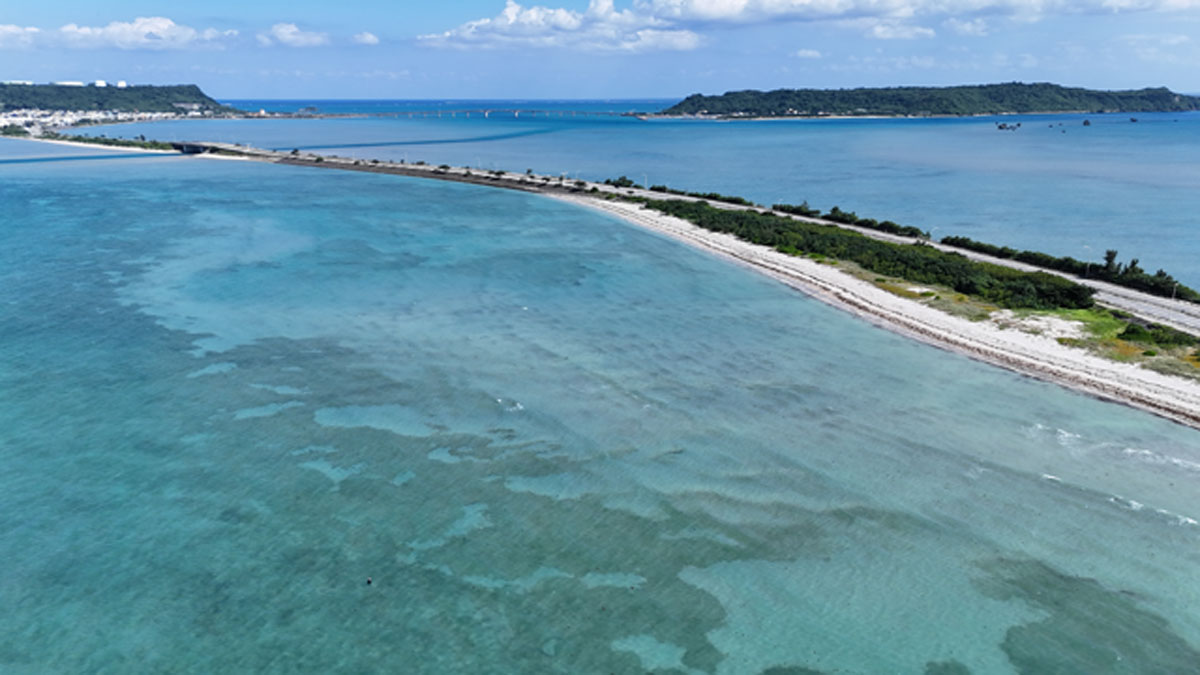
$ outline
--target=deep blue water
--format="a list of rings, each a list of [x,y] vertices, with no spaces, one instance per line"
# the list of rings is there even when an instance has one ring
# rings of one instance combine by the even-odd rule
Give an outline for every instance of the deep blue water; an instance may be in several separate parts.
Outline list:
[[[131,154],[97,160],[95,151],[0,139],[0,403],[0,670],[19,672],[766,672],[1179,673],[1199,663],[1200,434],[1140,412],[1073,393],[882,332],[758,275],[602,215],[528,195],[467,185],[209,159]],[[391,119],[143,125],[157,134],[236,138],[265,144],[378,143],[368,154],[406,152],[391,143],[423,138],[421,157],[445,162],[475,150],[505,167],[542,169],[569,155],[583,167],[695,157],[697,132],[715,149],[722,130],[756,142],[761,164],[794,142],[827,143],[864,155],[884,137],[916,153],[922,137],[943,150],[924,162],[944,163],[956,133],[1017,155],[1032,134],[976,133],[970,122],[872,126],[648,124],[620,119],[532,124]],[[790,169],[712,162],[673,169],[702,187],[735,191],[747,171],[785,177]],[[491,142],[430,143],[541,128],[544,132]],[[972,181],[944,168],[947,199]],[[611,154],[574,155],[583,139]],[[1099,182],[1134,189],[1110,169]],[[796,154],[794,170],[820,173]],[[905,173],[881,161],[878,176]]]

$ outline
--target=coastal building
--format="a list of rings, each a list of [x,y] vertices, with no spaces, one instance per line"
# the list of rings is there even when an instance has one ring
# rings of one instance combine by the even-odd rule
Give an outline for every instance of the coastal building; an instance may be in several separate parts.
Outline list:
[[[86,85],[81,81],[57,81],[52,83],[54,86],[59,86],[82,87]]]
[[[9,85],[32,85],[33,83],[32,81],[20,80],[8,80],[2,82],[2,84]]]
[[[119,88],[125,88],[128,86],[126,81],[122,80],[120,80],[116,82],[116,87]]]
[[[108,85],[106,81],[104,80],[95,80],[93,84],[93,86],[98,87],[107,87]]]

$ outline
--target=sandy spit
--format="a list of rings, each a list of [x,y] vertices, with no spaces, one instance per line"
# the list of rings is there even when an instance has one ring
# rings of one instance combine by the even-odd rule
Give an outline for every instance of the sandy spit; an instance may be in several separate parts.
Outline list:
[[[533,176],[526,184],[520,176],[494,182],[479,171],[468,177],[465,169],[453,169],[444,175],[426,165],[355,165],[351,159],[332,158],[320,165],[268,152],[251,160],[335,169],[388,173],[473,183],[539,193],[550,198],[605,212],[638,226],[736,262],[878,326],[925,343],[1103,399],[1135,407],[1200,430],[1200,383],[1151,371],[1132,364],[1111,361],[1059,343],[1050,337],[1003,329],[993,322],[972,322],[892,294],[834,268],[805,258],[790,256],[723,234],[704,230],[684,220],[653,211],[635,203],[605,200],[585,194],[545,190],[539,183],[543,176]],[[617,191],[611,187],[587,183],[604,193]]]
[[[150,154],[179,155],[178,151],[170,150],[160,150],[136,147],[103,145],[98,143],[85,143],[73,141],[51,139],[36,137],[16,137],[17,140],[30,140],[39,142],[73,147],[84,148],[91,150],[109,150],[119,152]]]
[[[1061,344],[1049,337],[1002,329],[990,322],[973,322],[889,293],[827,265],[781,253],[743,241],[729,235],[707,231],[681,219],[662,214],[632,203],[602,200],[578,195],[546,194],[552,198],[609,213],[631,223],[742,264],[820,300],[884,328],[969,357],[1111,401],[1130,405],[1200,430],[1200,383],[1154,372],[1132,364],[1113,362]]]

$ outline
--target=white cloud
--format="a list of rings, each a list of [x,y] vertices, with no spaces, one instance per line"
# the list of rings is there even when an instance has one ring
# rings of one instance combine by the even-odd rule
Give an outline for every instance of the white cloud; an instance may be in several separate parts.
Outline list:
[[[11,48],[22,48],[31,46],[40,31],[35,27],[23,27],[15,25],[0,25],[0,49]]]
[[[986,36],[988,33],[988,27],[986,22],[982,17],[967,21],[960,20],[956,18],[949,18],[943,24],[958,34],[970,36]]]
[[[812,49],[799,49],[793,53],[793,57],[804,59],[818,59],[822,58],[822,54],[818,50]]]
[[[264,46],[270,46],[276,43],[291,47],[311,47],[329,44],[328,34],[303,30],[293,23],[276,23],[266,33],[258,33],[256,37],[259,43]]]
[[[352,39],[356,43],[362,45],[377,45],[380,41],[377,36],[370,32],[364,32],[354,35]]]
[[[1190,65],[1195,62],[1195,49],[1189,49],[1190,37],[1182,34],[1130,34],[1121,36],[1120,39],[1138,59],[1149,63],[1162,64]]]
[[[865,31],[866,36],[879,39],[935,38],[935,29],[926,26],[938,23],[960,35],[986,36],[989,18],[1002,17],[1024,22],[1036,22],[1049,15],[1108,14],[1127,12],[1182,12],[1200,8],[1200,0],[631,0],[631,9],[615,10],[613,0],[591,0],[585,11],[537,5],[525,6],[514,0],[507,0],[500,15],[468,22],[444,32],[419,36],[423,44],[463,48],[528,47],[567,47],[598,50],[696,49],[703,40],[700,31],[716,26],[788,21],[807,22],[834,22],[841,26]]]
[[[65,25],[51,36],[56,42],[69,47],[84,48],[114,47],[122,49],[147,49],[156,50],[179,49],[201,46],[220,46],[220,41],[238,36],[237,30],[218,31],[212,28],[200,31],[185,25],[177,24],[171,19],[163,17],[139,17],[130,22],[113,21],[102,27],[80,26],[74,23]]]
[[[669,27],[665,21],[629,10],[616,11],[611,0],[590,0],[588,8],[583,12],[538,6],[525,7],[513,0],[506,0],[506,6],[499,16],[469,22],[442,33],[418,36],[426,44],[437,46],[490,48],[508,46],[541,47],[569,47],[588,50],[648,51],[655,50],[692,50],[700,45],[700,36],[689,30]]]
[[[866,36],[877,39],[908,39],[931,38],[936,35],[935,30],[925,27],[903,23],[883,21],[868,20],[864,22],[868,28]]]
[[[652,16],[683,21],[714,22],[752,22],[784,19],[801,20],[848,19],[867,17],[901,19],[925,15],[944,15],[954,13],[988,13],[1012,15],[1033,15],[1091,13],[1109,13],[1125,11],[1181,11],[1200,8],[1200,0],[801,0],[634,0],[638,10]]]

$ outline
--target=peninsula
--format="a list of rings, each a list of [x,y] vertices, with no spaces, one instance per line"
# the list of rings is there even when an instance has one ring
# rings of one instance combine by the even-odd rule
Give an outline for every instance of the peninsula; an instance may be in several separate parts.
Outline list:
[[[694,94],[657,114],[664,116],[698,116],[724,118],[859,116],[917,117],[922,116],[958,116],[1033,113],[1104,112],[1174,112],[1200,110],[1200,97],[1177,94],[1166,88],[1151,88],[1123,91],[1107,91],[1065,87],[1048,83],[1012,83],[969,86],[868,88],[826,90],[820,89],[780,89],[766,92],[754,90],[735,91],[713,96]]]
[[[734,198],[708,199],[671,190],[637,188],[626,179],[599,183],[538,174],[332,156],[297,151],[283,152],[222,143],[171,143],[179,151],[210,157],[260,161],[303,167],[382,173],[472,183],[535,193],[604,211],[626,221],[734,261],[879,326],[941,348],[1106,399],[1140,408],[1189,426],[1200,428],[1200,305],[1120,286],[1106,280],[1079,277],[1056,269],[1040,269],[1025,262],[862,225],[794,213],[795,208],[770,208]],[[41,141],[92,145],[95,139],[58,137]],[[980,286],[978,296],[958,290],[963,281]]]

